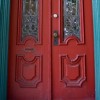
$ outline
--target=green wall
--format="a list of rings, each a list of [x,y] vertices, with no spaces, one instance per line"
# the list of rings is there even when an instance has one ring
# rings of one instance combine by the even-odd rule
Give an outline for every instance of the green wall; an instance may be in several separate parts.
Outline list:
[[[0,0],[0,100],[6,100],[6,91],[7,87],[6,89],[7,85],[7,68],[8,54],[8,35],[9,27],[8,29],[9,25],[9,10],[10,0]]]
[[[93,0],[93,9],[94,23],[94,36],[95,50],[95,73],[96,87],[96,100],[100,100],[100,0]]]
[[[7,63],[8,59],[8,41],[9,25],[9,14],[10,4],[10,0],[0,0],[0,100],[6,100],[6,96],[7,84],[7,67],[8,61]],[[100,22],[100,0],[92,0],[93,2],[93,8],[94,24],[94,32],[95,48],[95,71],[96,87],[96,100],[100,100],[100,52],[99,54],[100,50],[100,24],[99,26]]]

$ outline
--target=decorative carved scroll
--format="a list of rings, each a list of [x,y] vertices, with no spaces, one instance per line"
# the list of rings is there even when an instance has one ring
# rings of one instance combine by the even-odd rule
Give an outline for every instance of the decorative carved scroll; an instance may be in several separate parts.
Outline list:
[[[20,87],[37,87],[37,85],[42,81],[42,77],[41,79],[42,75],[41,73],[42,71],[42,60],[41,56],[39,56],[33,57],[35,58],[31,61],[26,61],[26,59],[22,56],[18,56],[17,54],[16,61],[16,81],[19,83]]]
[[[65,83],[67,87],[68,86],[82,86],[83,82],[86,80],[86,76],[85,61],[85,55],[79,56],[81,55],[78,56],[74,59],[70,59],[68,56],[64,55],[60,57],[61,61],[61,81]]]

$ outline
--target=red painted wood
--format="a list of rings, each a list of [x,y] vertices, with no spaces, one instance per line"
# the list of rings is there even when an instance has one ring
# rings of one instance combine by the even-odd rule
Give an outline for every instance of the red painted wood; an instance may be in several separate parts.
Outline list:
[[[49,22],[50,16],[50,8],[49,1],[45,0],[39,0],[39,16],[40,14],[39,21],[39,41],[37,42],[34,38],[30,36],[26,37],[23,41],[20,40],[21,36],[21,28],[22,4],[22,0],[11,0],[11,5],[10,24],[10,33],[9,38],[10,36],[9,55],[9,62],[8,81],[8,100],[49,100],[51,97],[51,76],[50,72],[51,60],[51,56],[50,31],[50,20]],[[45,13],[49,12],[48,13],[48,14]],[[46,7],[47,9],[44,8]],[[46,31],[45,29],[46,27]],[[43,6],[44,5],[46,6]]]
[[[93,40],[93,32],[92,13],[92,0],[80,0],[80,8],[81,14],[80,12],[81,32],[81,38],[80,40],[74,36],[72,36],[68,38],[65,40],[63,40],[63,18],[63,11],[60,9],[63,9],[63,5],[62,1],[64,0],[59,0],[57,1],[53,0],[52,3],[52,13],[58,13],[59,17],[58,19],[53,19],[52,22],[52,31],[57,30],[58,30],[59,36],[59,42],[58,46],[54,46],[52,41],[52,65],[53,63],[52,70],[52,92],[53,100],[93,100],[95,99],[94,76],[94,61]],[[53,42],[53,37],[52,40]]]
[[[29,36],[22,41],[20,40],[21,32],[21,16],[22,8],[21,10],[22,5],[21,4],[22,0],[11,0],[11,4],[10,25],[10,31],[9,58],[8,79],[8,100],[75,100],[94,100],[95,98],[94,75],[94,61],[93,40],[93,33],[92,12],[92,1],[90,0],[79,0],[81,1],[80,5],[80,9],[81,13],[80,12],[81,19],[80,17],[81,27],[81,38],[79,39],[74,36],[69,37],[65,41],[63,38],[63,5],[62,0],[39,0],[40,2],[39,15],[40,13],[39,28],[39,41],[37,42],[33,37]],[[58,45],[54,45],[53,31],[58,31]],[[53,18],[51,14],[58,13],[58,18]]]

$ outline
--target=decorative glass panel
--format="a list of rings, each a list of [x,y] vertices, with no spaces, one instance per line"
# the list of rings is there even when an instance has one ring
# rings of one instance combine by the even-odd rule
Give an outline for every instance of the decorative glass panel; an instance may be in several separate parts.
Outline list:
[[[79,0],[64,0],[64,38],[68,38],[70,36],[75,36],[79,38],[80,38],[80,14],[79,11],[80,13],[79,8],[80,10],[79,5]]]
[[[23,8],[22,23],[22,38],[23,38],[29,35],[34,36],[36,39],[37,41],[38,37],[38,0],[23,0]]]

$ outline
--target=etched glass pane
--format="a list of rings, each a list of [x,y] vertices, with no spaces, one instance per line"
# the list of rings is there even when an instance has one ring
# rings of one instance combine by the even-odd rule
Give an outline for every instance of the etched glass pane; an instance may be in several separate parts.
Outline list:
[[[23,0],[23,8],[22,23],[22,38],[23,38],[30,35],[30,36],[34,36],[36,39],[37,41],[38,37],[38,0]]]
[[[75,37],[80,38],[80,14],[79,11],[80,13],[79,8],[79,2],[80,4],[79,0],[64,0],[64,38],[68,38],[70,36],[77,36]]]

